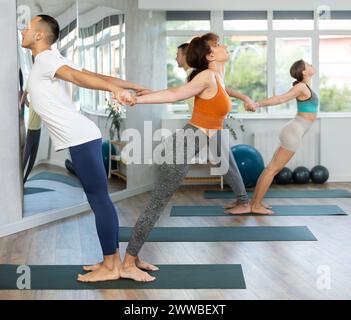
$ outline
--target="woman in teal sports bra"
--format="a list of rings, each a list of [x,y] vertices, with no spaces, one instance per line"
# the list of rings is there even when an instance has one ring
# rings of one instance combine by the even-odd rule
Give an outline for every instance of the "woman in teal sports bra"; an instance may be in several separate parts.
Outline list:
[[[297,116],[286,125],[285,125],[281,132],[279,137],[280,141],[280,145],[274,155],[272,160],[262,173],[257,183],[253,197],[251,201],[251,212],[261,214],[270,214],[274,213],[270,208],[263,203],[263,199],[271,184],[275,175],[279,173],[294,155],[301,143],[303,137],[310,129],[317,116],[319,101],[318,96],[310,89],[311,79],[315,73],[313,66],[302,60],[294,62],[290,69],[290,75],[297,80],[293,83],[293,87],[285,94],[258,101],[255,108],[277,105],[284,103],[293,99],[297,99]],[[248,105],[247,110],[255,111]]]

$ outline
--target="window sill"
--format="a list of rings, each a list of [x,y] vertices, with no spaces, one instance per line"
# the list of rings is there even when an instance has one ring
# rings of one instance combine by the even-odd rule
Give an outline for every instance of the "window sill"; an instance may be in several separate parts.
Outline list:
[[[230,116],[236,119],[255,120],[255,119],[262,120],[271,120],[288,119],[292,119],[295,115],[295,113],[287,114],[252,114],[240,113],[242,114],[231,113]],[[323,112],[318,114],[317,119],[338,118],[351,118],[351,112],[330,113],[326,112]],[[167,118],[163,119],[166,120],[188,120],[190,119],[190,115],[184,114],[168,114]]]
[[[106,113],[99,111],[95,111],[87,109],[83,107],[80,107],[81,111],[89,115],[101,117],[106,118],[108,117],[108,113]],[[126,119],[126,117],[122,117],[122,119]]]

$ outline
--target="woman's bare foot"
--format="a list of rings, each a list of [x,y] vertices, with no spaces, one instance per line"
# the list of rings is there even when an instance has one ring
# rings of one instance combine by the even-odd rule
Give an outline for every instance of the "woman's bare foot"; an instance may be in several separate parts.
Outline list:
[[[131,265],[127,266],[123,265],[120,271],[120,274],[122,278],[134,280],[140,282],[150,282],[155,280],[156,278],[141,270],[135,265]]]
[[[244,204],[244,203],[242,204],[237,204],[233,207],[225,211],[225,213],[230,214],[243,214],[250,213],[251,211],[251,207],[249,203]]]
[[[117,267],[112,269],[107,268],[104,264],[101,264],[99,268],[84,275],[79,274],[77,280],[80,282],[97,282],[106,281],[117,280],[121,278],[120,272],[119,271]]]
[[[261,204],[252,204],[251,207],[251,212],[255,214],[260,214],[267,215],[275,213],[273,211],[266,208],[266,207]]]
[[[230,209],[236,206],[237,205],[237,201],[233,201],[235,202],[232,202],[228,204],[223,207],[225,209]],[[263,202],[261,204],[267,209],[271,209],[272,207],[272,206]]]
[[[142,270],[151,271],[159,271],[159,268],[154,265],[147,263],[143,261],[138,257],[137,258],[135,263],[138,268]]]

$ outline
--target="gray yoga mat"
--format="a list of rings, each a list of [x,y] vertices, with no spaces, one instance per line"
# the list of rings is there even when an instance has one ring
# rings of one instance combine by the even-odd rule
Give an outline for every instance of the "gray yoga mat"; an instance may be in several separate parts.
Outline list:
[[[265,198],[351,198],[351,194],[349,191],[341,189],[327,189],[313,190],[288,189],[284,190],[269,190],[265,196]],[[209,190],[204,191],[204,199],[229,199],[234,198],[234,193],[231,191]],[[252,192],[248,192],[249,197],[251,198],[253,193]]]
[[[160,270],[156,272],[149,272],[157,279],[149,283],[141,283],[126,279],[122,279],[114,281],[109,281],[98,283],[81,283],[77,281],[77,275],[83,273],[82,266],[72,265],[53,265],[29,266],[31,277],[29,284],[31,290],[77,290],[110,289],[246,289],[245,281],[241,265],[195,265],[159,265]],[[0,265],[0,290],[18,290],[17,281],[21,274],[16,273],[18,265]],[[23,280],[19,283],[25,283]]]
[[[305,226],[253,226],[245,227],[239,226],[241,227],[164,227],[154,228],[151,232],[146,242],[238,242],[261,241],[315,241],[317,240],[310,230]],[[119,235],[121,242],[128,242],[134,229],[129,227],[121,227]]]
[[[25,188],[24,189],[24,195],[28,195],[40,193],[48,192],[52,192],[55,190],[43,188],[27,187]]]
[[[28,181],[41,180],[46,180],[60,182],[74,187],[81,188],[82,188],[80,181],[76,178],[56,173],[54,173],[45,171],[39,173],[28,179]]]
[[[233,215],[224,213],[225,209],[220,206],[173,206],[170,215],[174,217],[177,216],[225,216],[229,217],[242,216],[316,216],[343,215],[347,215],[339,206],[335,205],[274,205],[272,208],[275,214],[270,215],[252,214],[254,213],[244,214],[237,214]]]

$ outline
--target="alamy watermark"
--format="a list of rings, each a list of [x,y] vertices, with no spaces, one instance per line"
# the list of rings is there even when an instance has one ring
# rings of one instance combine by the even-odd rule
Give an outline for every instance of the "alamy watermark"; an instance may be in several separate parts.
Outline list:
[[[17,280],[16,285],[19,290],[30,290],[31,288],[31,270],[29,266],[25,265],[22,265],[17,268],[16,273],[21,275],[17,278]]]
[[[139,130],[131,128],[127,129],[122,132],[121,140],[127,143],[121,152],[121,156],[125,164],[155,164],[159,165],[166,164],[172,165],[191,164],[196,163],[205,164],[210,163],[214,165],[210,170],[210,175],[224,175],[228,172],[229,166],[230,149],[229,140],[229,129],[217,130],[210,130],[206,133],[199,129],[192,127],[186,127],[186,129],[178,129],[173,134],[168,128],[157,129],[153,134],[152,121],[144,121],[144,131],[142,134]]]
[[[318,276],[317,278],[316,285],[318,290],[330,290],[331,288],[331,270],[330,266],[324,265],[320,265],[319,267],[318,265],[317,272]]]
[[[21,5],[17,7],[17,27],[19,30],[23,30],[29,28],[31,19],[31,10],[29,6],[25,5]]]

